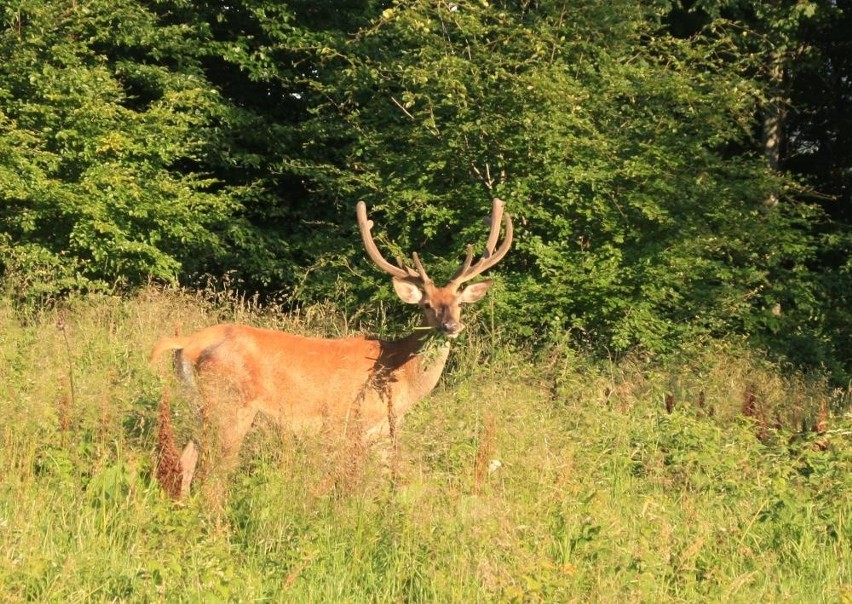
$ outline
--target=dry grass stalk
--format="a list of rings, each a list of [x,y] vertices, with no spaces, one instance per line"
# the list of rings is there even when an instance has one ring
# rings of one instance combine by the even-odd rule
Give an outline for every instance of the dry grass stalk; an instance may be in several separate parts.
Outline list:
[[[70,341],[67,329],[67,323],[63,312],[61,313],[57,319],[56,324],[57,329],[62,333],[67,359],[67,377],[70,390],[70,401],[72,405],[76,402],[76,389],[74,379],[74,369]]]
[[[164,389],[158,412],[157,450],[158,454],[158,460],[156,470],[156,478],[166,493],[174,499],[179,499],[182,494],[182,478],[181,463],[175,443],[173,428],[171,420],[171,409],[169,393],[168,389]]]
[[[489,414],[485,420],[484,430],[478,444],[474,467],[474,480],[473,493],[478,495],[481,491],[487,477],[489,468],[489,461],[492,456],[496,432],[496,424],[494,414]]]
[[[71,429],[72,419],[71,420],[72,410],[73,395],[69,393],[67,381],[63,378],[56,404],[58,416],[58,423],[63,443],[64,444]]]
[[[827,405],[825,401],[823,401],[820,406],[818,414],[815,422],[813,428],[814,433],[821,434],[825,433],[828,429],[828,410]]]
[[[63,444],[71,427],[71,409],[76,406],[76,389],[74,379],[74,369],[71,351],[71,347],[67,329],[67,323],[64,314],[61,313],[57,319],[56,324],[57,329],[62,333],[65,349],[67,361],[67,374],[63,382],[62,392],[59,397],[57,405],[59,414],[59,425],[62,436]]]
[[[345,457],[338,488],[344,493],[354,492],[363,475],[365,458],[367,449],[364,439],[364,428],[361,413],[361,400],[355,406],[351,423],[346,427],[345,440]]]
[[[754,383],[748,383],[743,394],[742,411],[743,416],[753,418],[757,431],[757,438],[764,443],[770,439],[770,427],[767,418],[767,411],[764,405],[759,405]]]
[[[743,395],[741,411],[744,417],[749,417],[756,418],[758,414],[756,400],[757,402],[754,385],[750,383],[746,385]]]

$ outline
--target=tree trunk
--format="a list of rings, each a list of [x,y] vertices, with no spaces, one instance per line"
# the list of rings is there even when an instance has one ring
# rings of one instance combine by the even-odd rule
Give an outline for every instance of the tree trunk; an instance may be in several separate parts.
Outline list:
[[[784,140],[784,124],[786,109],[786,101],[783,88],[784,82],[784,59],[782,53],[773,54],[769,68],[769,97],[765,109],[763,124],[763,136],[764,154],[770,169],[774,172],[779,172]],[[779,191],[775,189],[769,193],[764,202],[767,208],[774,208],[779,200]]]

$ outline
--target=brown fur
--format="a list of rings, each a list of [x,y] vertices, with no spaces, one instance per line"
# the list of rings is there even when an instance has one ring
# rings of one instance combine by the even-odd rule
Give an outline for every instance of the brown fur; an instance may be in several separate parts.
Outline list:
[[[151,361],[155,360],[168,350],[180,351],[181,361],[194,367],[200,391],[207,404],[225,394],[236,398],[217,401],[216,411],[222,423],[222,444],[225,449],[238,447],[258,410],[297,431],[318,431],[325,416],[344,421],[354,405],[363,398],[360,406],[361,420],[368,429],[386,431],[387,405],[384,394],[389,394],[393,401],[395,413],[399,417],[435,386],[446,359],[447,345],[440,346],[430,364],[418,354],[423,338],[417,333],[395,343],[367,338],[325,339],[309,338],[242,325],[223,324],[210,327],[186,337],[160,339],[152,350]]]

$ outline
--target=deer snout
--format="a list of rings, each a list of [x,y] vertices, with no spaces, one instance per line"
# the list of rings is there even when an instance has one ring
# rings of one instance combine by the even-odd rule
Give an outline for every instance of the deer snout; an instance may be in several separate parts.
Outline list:
[[[450,319],[452,320],[442,321],[439,327],[439,331],[447,337],[454,337],[458,336],[460,332],[464,329],[464,325],[458,321]]]

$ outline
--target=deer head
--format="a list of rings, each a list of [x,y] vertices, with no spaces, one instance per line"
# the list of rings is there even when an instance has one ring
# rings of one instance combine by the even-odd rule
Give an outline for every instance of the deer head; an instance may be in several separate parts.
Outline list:
[[[395,292],[403,302],[419,305],[423,313],[425,325],[438,331],[448,338],[456,338],[464,328],[460,318],[462,304],[476,302],[483,298],[493,282],[488,280],[471,284],[463,287],[464,283],[476,277],[499,262],[509,250],[513,235],[513,226],[509,214],[504,212],[504,201],[494,198],[490,224],[490,232],[485,249],[480,259],[473,263],[473,246],[468,244],[466,259],[445,286],[439,287],[429,278],[416,252],[412,254],[414,269],[397,257],[397,265],[389,263],[379,252],[371,234],[373,222],[367,218],[366,204],[362,201],[358,202],[356,209],[359,228],[367,254],[379,268],[391,275]],[[495,250],[499,238],[501,217],[505,228],[504,238],[499,248]]]

